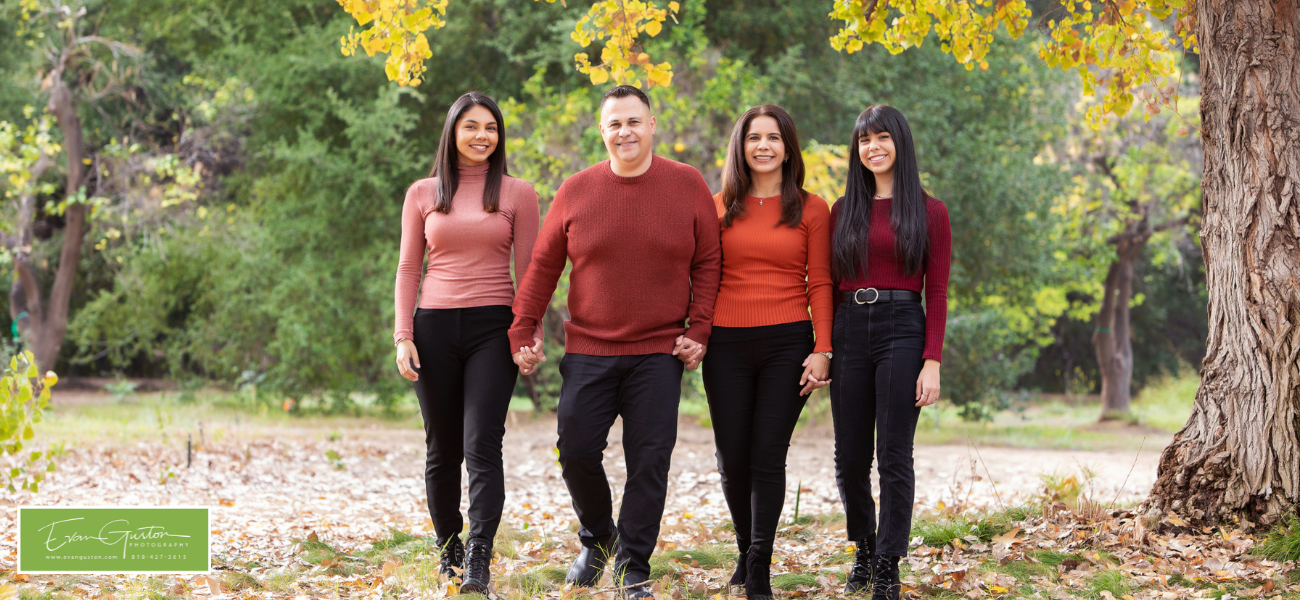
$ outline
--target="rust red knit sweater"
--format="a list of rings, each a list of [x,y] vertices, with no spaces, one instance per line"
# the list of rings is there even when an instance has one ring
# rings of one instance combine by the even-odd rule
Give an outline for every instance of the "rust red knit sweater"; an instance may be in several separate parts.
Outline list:
[[[650,167],[644,174],[630,178],[614,175],[607,160],[569,177],[559,188],[543,222],[529,268],[514,301],[515,320],[510,331],[511,350],[532,345],[534,328],[544,314],[567,260],[574,263],[569,277],[568,308],[572,320],[565,323],[566,352],[604,356],[670,353],[679,334],[701,343],[708,343],[720,272],[719,226],[711,194],[701,174],[692,167],[654,155]]]

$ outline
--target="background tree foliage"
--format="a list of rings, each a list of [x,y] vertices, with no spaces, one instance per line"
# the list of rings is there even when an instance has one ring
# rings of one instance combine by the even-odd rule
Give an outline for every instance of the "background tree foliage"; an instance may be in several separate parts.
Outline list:
[[[427,175],[447,107],[461,92],[476,89],[497,97],[505,111],[511,173],[533,182],[546,209],[561,180],[605,155],[594,123],[598,89],[589,73],[575,72],[573,34],[589,7],[506,0],[466,0],[448,4],[444,26],[426,38],[430,55],[417,87],[388,84],[384,57],[325,52],[358,27],[354,15],[325,0],[269,0],[251,5],[230,0],[145,0],[128,4],[88,4],[88,15],[104,34],[143,50],[131,82],[135,101],[83,108],[88,147],[108,161],[125,197],[181,199],[139,220],[123,212],[93,225],[78,276],[68,336],[57,366],[64,374],[118,374],[194,378],[267,391],[264,398],[309,398],[340,409],[364,398],[390,404],[410,392],[391,364],[392,291],[401,200],[409,183]],[[737,115],[765,101],[783,105],[796,119],[810,168],[809,189],[832,201],[841,194],[852,120],[869,103],[891,103],[909,116],[927,188],[951,210],[956,251],[944,388],[976,418],[1005,402],[1017,383],[1056,389],[1069,377],[1038,358],[1057,351],[1078,281],[1096,274],[1062,268],[1053,252],[1068,250],[1051,207],[1075,185],[1066,164],[1041,160],[1044,149],[1071,136],[1069,110],[1080,84],[1042,63],[1032,33],[1015,40],[996,35],[984,57],[988,71],[969,70],[932,42],[897,55],[877,43],[847,55],[826,42],[840,30],[821,3],[710,1],[681,2],[658,31],[637,38],[636,49],[673,68],[671,83],[649,89],[660,123],[655,152],[699,167],[715,190],[728,134]],[[0,70],[0,119],[22,129],[42,118],[21,108],[40,105],[39,55],[17,37],[0,37]],[[1160,309],[1205,320],[1199,292],[1170,285],[1171,300],[1134,307],[1135,323]],[[516,390],[547,408],[558,390],[558,375],[545,367]],[[555,366],[565,317],[563,283],[546,321]],[[1137,337],[1135,356],[1166,342]],[[1175,261],[1145,267],[1159,280]],[[65,192],[52,189],[41,198],[56,203]]]

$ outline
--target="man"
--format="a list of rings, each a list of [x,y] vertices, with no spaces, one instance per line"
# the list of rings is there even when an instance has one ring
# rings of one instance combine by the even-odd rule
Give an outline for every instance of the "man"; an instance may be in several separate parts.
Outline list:
[[[671,454],[675,443],[683,366],[694,369],[704,357],[720,275],[719,226],[710,191],[697,169],[653,154],[655,123],[646,94],[633,86],[618,86],[607,92],[601,102],[600,130],[610,158],[568,178],[557,191],[536,243],[530,267],[517,292],[510,338],[521,373],[531,374],[542,359],[541,340],[533,338],[567,260],[572,260],[568,304],[571,320],[565,323],[566,353],[559,365],[563,380],[558,410],[559,462],[580,523],[579,535],[583,548],[565,580],[583,587],[596,585],[610,556],[617,550],[614,578],[627,598],[653,598],[645,583],[650,575],[649,558],[656,545],[665,499]],[[614,525],[611,494],[602,461],[610,427],[620,415],[623,419],[623,442],[628,475],[618,522]]]

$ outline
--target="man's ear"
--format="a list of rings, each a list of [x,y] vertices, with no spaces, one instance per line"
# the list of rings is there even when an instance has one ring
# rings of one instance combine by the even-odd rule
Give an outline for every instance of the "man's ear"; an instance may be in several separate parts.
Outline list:
[[[656,126],[657,122],[655,117],[651,115],[650,120],[650,135],[654,135],[656,131]]]

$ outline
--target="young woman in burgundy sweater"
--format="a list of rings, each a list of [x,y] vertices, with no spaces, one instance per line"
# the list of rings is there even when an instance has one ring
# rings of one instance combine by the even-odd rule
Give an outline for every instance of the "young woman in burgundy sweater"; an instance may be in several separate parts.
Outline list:
[[[526,273],[539,226],[539,209],[536,193],[528,182],[507,176],[504,123],[496,102],[484,95],[473,91],[460,97],[448,112],[430,177],[415,182],[408,190],[403,207],[400,253],[395,290],[395,330],[396,362],[400,374],[413,382],[423,416],[426,446],[425,476],[428,505],[441,551],[440,571],[451,578],[463,567],[461,591],[487,594],[492,544],[505,502],[502,445],[508,408],[517,375],[507,334],[513,319],[514,288],[510,271],[512,249],[518,279]],[[464,521],[460,512],[462,461],[469,473],[469,535],[467,547],[459,540]],[[421,267],[428,258],[422,284]]]
[[[940,388],[940,364],[946,319],[946,294],[951,256],[951,234],[946,206],[923,191],[910,129],[904,116],[891,106],[873,105],[861,113],[855,123],[850,148],[857,153],[850,163],[845,195],[832,209],[832,272],[836,280],[839,299],[832,332],[834,355],[831,370],[831,398],[835,432],[836,477],[845,506],[849,539],[858,546],[846,593],[871,590],[873,600],[899,599],[898,559],[906,555],[914,495],[913,440],[920,409],[937,401]],[[879,521],[872,496],[870,473],[874,453],[880,482]]]
[[[775,533],[785,497],[786,452],[807,393],[828,383],[834,302],[829,259],[829,207],[825,200],[802,189],[805,172],[795,125],[785,110],[769,104],[747,110],[733,129],[723,173],[723,189],[714,199],[721,223],[722,271],[708,351],[703,363],[703,380],[708,398],[723,489],[733,519],[740,555],[731,585],[743,585],[750,600],[772,597],[769,572]]]

